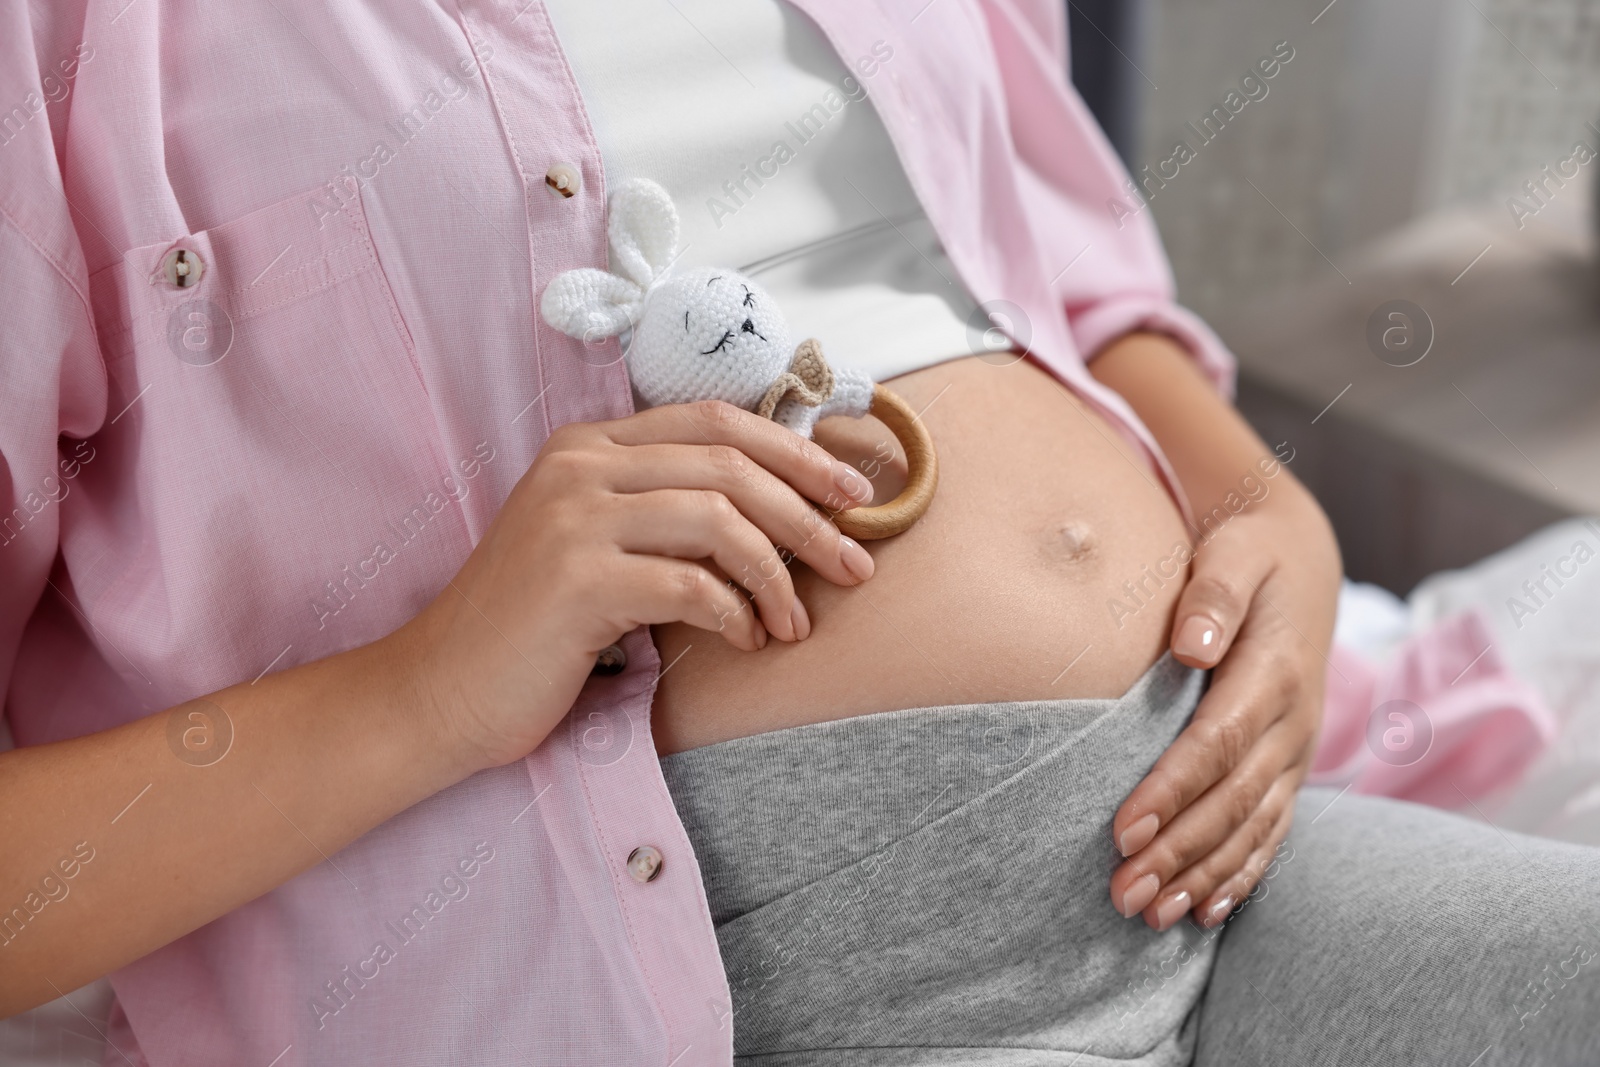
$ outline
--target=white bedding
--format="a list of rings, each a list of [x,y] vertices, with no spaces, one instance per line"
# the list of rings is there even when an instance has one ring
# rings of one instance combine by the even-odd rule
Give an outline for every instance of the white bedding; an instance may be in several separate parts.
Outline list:
[[[1513,671],[1537,687],[1562,724],[1559,737],[1490,818],[1499,828],[1600,846],[1600,519],[1575,519],[1552,525],[1511,547],[1462,570],[1442,572],[1429,577],[1409,596],[1411,624],[1420,627],[1473,605],[1483,606],[1494,628],[1498,648]]]

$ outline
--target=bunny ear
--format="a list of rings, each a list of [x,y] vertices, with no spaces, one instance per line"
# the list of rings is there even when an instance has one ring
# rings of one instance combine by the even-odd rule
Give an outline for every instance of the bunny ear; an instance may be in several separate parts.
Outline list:
[[[676,256],[679,237],[679,218],[670,194],[657,183],[643,178],[626,181],[610,195],[608,233],[613,260],[613,269],[645,288],[658,280]]]
[[[641,288],[624,278],[594,268],[577,268],[560,273],[547,286],[541,299],[541,315],[550,326],[570,336],[587,341],[615,336],[632,324],[642,304],[643,292]]]

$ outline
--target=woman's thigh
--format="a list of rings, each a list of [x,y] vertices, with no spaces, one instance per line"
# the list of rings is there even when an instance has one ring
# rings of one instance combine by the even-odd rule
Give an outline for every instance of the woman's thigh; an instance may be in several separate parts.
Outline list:
[[[1511,1064],[1586,1065],[1600,1062],[1600,850],[1508,833],[1431,808],[1322,790],[1305,790],[1298,804],[1295,828],[1263,892],[1234,916],[1222,941],[1200,1014],[1197,1067],[1267,1064],[1451,1065],[1481,1067]]]

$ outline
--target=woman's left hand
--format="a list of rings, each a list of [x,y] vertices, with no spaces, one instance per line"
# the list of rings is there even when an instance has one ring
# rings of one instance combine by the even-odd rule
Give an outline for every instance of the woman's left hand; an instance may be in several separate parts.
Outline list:
[[[1112,901],[1125,916],[1140,912],[1151,927],[1166,930],[1192,910],[1202,926],[1218,926],[1255,888],[1290,829],[1296,793],[1310,765],[1321,720],[1325,673],[1341,570],[1336,541],[1318,505],[1296,481],[1276,480],[1270,496],[1248,504],[1196,548],[1190,578],[1177,607],[1171,645],[1175,658],[1189,666],[1214,668],[1211,684],[1189,724],[1119,809],[1113,824],[1116,844],[1126,858],[1111,880]]]

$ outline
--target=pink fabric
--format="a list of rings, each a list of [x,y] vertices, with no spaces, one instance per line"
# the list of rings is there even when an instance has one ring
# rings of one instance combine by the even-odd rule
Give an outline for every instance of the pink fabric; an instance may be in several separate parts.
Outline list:
[[[1406,641],[1381,666],[1337,644],[1331,654],[1322,732],[1309,780],[1313,784],[1353,788],[1354,792],[1385,795],[1449,809],[1466,809],[1511,787],[1557,736],[1559,723],[1536,690],[1510,672],[1493,643],[1491,626],[1476,609],[1444,620]]]
[[[561,270],[604,265],[604,178],[584,109],[540,2],[174,4],[156,0],[55,0],[0,5],[0,109],[0,186],[0,509],[0,688],[18,745],[33,745],[110,727],[210,691],[376,639],[415,613],[456,570],[555,425],[627,414],[631,396],[620,360],[551,331],[534,312],[545,283]],[[659,773],[648,724],[659,659],[644,628],[626,637],[627,671],[588,683],[564,726],[522,764],[477,775],[377,828],[325,864],[117,973],[113,1063],[186,1064],[513,1063],[728,1064],[729,1000],[697,868]],[[1172,304],[1172,282],[1147,215],[1118,226],[1107,206],[1126,176],[1062,76],[1066,43],[1056,0],[797,0],[847,58],[889,41],[897,58],[872,97],[939,235],[970,291],[1020,308],[1032,355],[1114,418],[1174,488],[1169,468],[1130,409],[1089,377],[1082,360],[1119,333],[1146,324],[1180,336],[1219,385],[1231,374],[1229,357],[1203,324]],[[172,248],[197,253],[207,270],[192,290],[151,282]],[[641,886],[624,875],[625,856],[646,842],[667,856],[661,878]],[[576,166],[583,190],[564,200],[543,184],[555,162]]]

